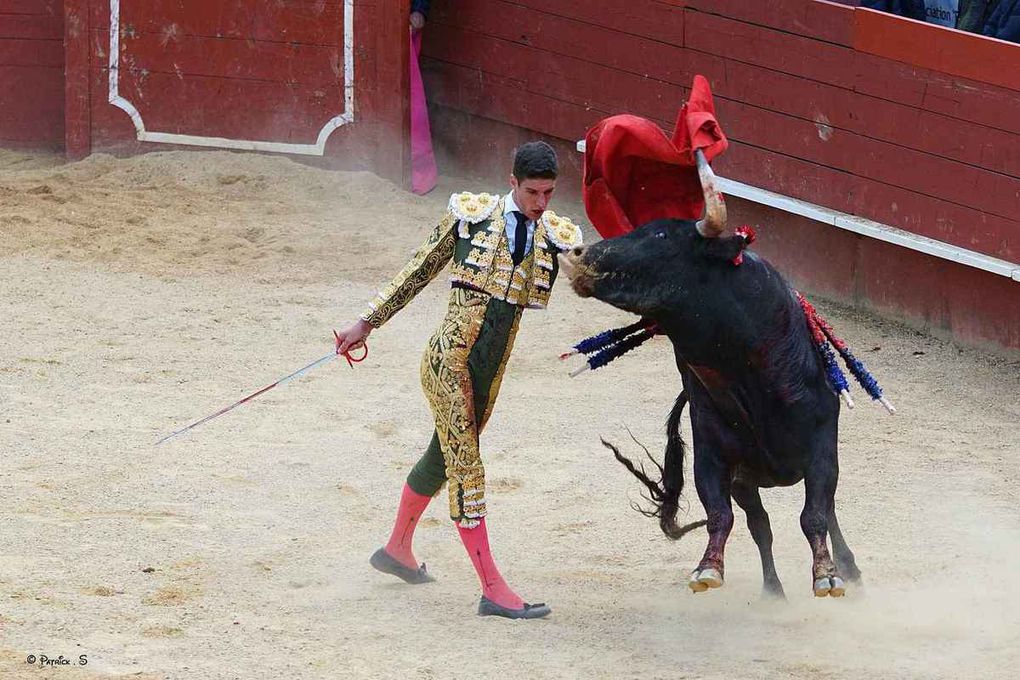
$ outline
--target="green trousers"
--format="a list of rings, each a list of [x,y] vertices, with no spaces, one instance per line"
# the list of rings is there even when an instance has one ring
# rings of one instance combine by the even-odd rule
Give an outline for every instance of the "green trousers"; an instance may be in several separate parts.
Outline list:
[[[407,483],[415,492],[424,495],[435,495],[449,479],[451,484],[451,517],[459,521],[485,514],[484,499],[472,495],[466,506],[459,482],[455,493],[453,483],[466,460],[480,468],[480,458],[477,453],[478,437],[491,414],[518,327],[522,308],[473,290],[454,288],[451,292],[447,314],[440,327],[430,340],[422,362],[422,385],[433,411],[435,427],[430,444],[408,476]],[[477,472],[465,474],[473,481],[465,485],[473,489],[479,485]]]

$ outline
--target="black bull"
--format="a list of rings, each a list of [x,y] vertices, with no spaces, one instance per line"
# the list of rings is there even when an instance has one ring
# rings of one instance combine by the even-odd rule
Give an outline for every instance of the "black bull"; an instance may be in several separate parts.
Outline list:
[[[707,515],[708,546],[688,585],[697,593],[723,584],[723,548],[733,525],[732,498],[746,512],[748,527],[761,555],[765,593],[782,596],[784,591],[774,565],[770,524],[758,488],[792,485],[804,480],[806,493],[800,523],[813,554],[812,582],[815,596],[843,596],[846,580],[859,580],[860,572],[839,528],[833,504],[838,475],[837,434],[840,403],[827,378],[795,293],[773,266],[749,251],[739,266],[733,263],[746,244],[741,237],[719,237],[721,225],[705,230],[705,221],[657,220],[626,235],[573,251],[562,259],[576,292],[655,321],[672,343],[683,386],[667,422],[668,443],[659,481],[654,481],[604,441],[649,490],[664,534],[675,539],[705,522],[676,526],[678,500],[684,486],[684,445],[679,434],[679,420],[688,401],[693,432],[695,486]],[[831,536],[833,551],[830,557],[826,536]]]

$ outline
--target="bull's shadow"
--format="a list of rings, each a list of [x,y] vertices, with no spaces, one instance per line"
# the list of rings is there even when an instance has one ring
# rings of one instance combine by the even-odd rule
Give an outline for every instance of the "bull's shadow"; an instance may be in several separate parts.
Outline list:
[[[676,400],[667,423],[668,442],[657,482],[607,442],[602,441],[648,489],[663,532],[673,540],[706,523],[709,537],[704,556],[690,578],[690,589],[700,592],[723,585],[725,543],[733,525],[732,498],[746,512],[749,530],[761,554],[765,593],[782,597],[785,593],[774,566],[770,523],[758,489],[805,482],[805,503],[799,521],[813,553],[812,583],[815,596],[841,597],[845,591],[845,580],[859,581],[860,572],[840,530],[833,503],[838,477],[837,437],[840,400],[829,379],[800,300],[783,276],[764,259],[744,249],[749,241],[743,235],[724,237],[725,211],[707,164],[699,157],[699,168],[706,196],[706,217],[698,222],[670,219],[656,220],[626,234],[562,256],[560,261],[578,295],[597,299],[650,320],[670,339],[684,387]],[[675,521],[683,485],[685,446],[679,431],[682,413],[688,403],[693,432],[695,486],[708,520],[679,527]],[[832,556],[827,545],[827,534],[832,540]]]

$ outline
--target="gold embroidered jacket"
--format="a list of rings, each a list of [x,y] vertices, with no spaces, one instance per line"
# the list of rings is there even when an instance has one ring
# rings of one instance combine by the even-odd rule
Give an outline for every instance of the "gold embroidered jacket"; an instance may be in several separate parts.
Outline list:
[[[487,193],[473,194],[465,192],[451,195],[447,214],[401,271],[373,300],[361,317],[377,329],[413,299],[452,259],[451,281],[462,283],[512,304],[534,308],[545,308],[558,271],[556,253],[582,245],[582,231],[567,218],[546,211],[535,226],[532,251],[519,266],[514,267],[505,230],[504,197]]]

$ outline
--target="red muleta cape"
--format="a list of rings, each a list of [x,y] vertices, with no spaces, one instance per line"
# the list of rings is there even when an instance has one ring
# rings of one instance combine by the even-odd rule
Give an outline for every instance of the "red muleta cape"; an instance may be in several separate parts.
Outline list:
[[[671,140],[653,121],[633,115],[617,115],[605,119],[587,131],[583,179],[583,199],[588,218],[604,239],[624,234],[652,220],[664,218],[697,219],[702,216],[704,200],[693,151],[702,148],[707,160],[711,161],[726,150],[728,142],[716,119],[712,95],[707,79],[697,74],[688,101],[679,111]]]

